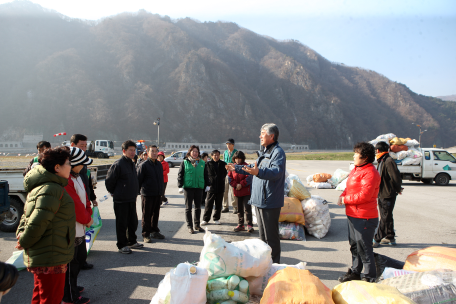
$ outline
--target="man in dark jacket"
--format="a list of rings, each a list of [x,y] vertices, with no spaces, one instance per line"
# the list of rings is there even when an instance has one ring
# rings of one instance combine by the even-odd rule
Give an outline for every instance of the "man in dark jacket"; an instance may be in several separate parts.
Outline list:
[[[213,216],[214,223],[217,225],[220,225],[220,218],[222,209],[222,205],[224,197],[225,187],[225,180],[227,175],[226,164],[224,161],[220,160],[220,150],[213,150],[211,154],[212,160],[207,162],[206,167],[207,175],[210,183],[206,186],[209,186],[208,195],[205,206],[205,210],[201,224],[202,225],[207,225],[210,220],[214,204],[215,202],[215,212]]]
[[[19,275],[18,271],[15,266],[1,262],[0,263],[0,303],[1,301],[2,296],[9,292],[9,291],[15,284],[17,280]]]
[[[255,163],[248,166],[230,164],[227,166],[230,171],[235,171],[239,174],[249,174],[254,176],[252,184],[250,204],[254,206],[256,212],[260,238],[272,248],[272,257],[273,263],[280,263],[280,259],[281,249],[278,223],[281,209],[284,205],[284,194],[283,192],[285,180],[286,159],[284,150],[278,144],[279,129],[275,124],[269,123],[262,126],[260,138],[263,149],[259,154],[259,157]]]
[[[145,243],[151,243],[151,237],[158,239],[163,239],[165,238],[160,232],[158,225],[161,201],[161,196],[164,190],[163,168],[161,162],[157,160],[158,153],[158,149],[156,145],[153,145],[148,147],[147,151],[148,159],[141,162],[137,169],[137,174],[142,203],[142,234]]]
[[[136,145],[132,140],[127,140],[122,145],[123,156],[119,159],[115,161],[108,171],[105,183],[107,191],[112,194],[114,203],[114,210],[116,218],[116,225],[117,245],[119,252],[128,254],[132,252],[130,248],[135,249],[141,248],[145,245],[136,242],[136,233],[138,222],[136,207],[136,200],[139,188],[137,175],[135,165],[133,162],[136,150]]]
[[[380,213],[380,223],[376,234],[374,237],[373,247],[377,247],[380,245],[396,245],[395,236],[393,216],[393,211],[397,195],[402,193],[402,181],[401,176],[396,164],[389,154],[389,145],[383,141],[376,144],[377,159],[378,163],[377,169],[380,173],[381,179],[378,198],[378,205]]]

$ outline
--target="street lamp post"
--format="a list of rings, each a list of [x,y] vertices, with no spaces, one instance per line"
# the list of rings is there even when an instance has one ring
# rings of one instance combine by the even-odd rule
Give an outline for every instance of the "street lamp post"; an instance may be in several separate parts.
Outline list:
[[[159,132],[160,122],[160,118],[157,118],[157,120],[153,122],[153,124],[158,126],[158,132],[157,143],[157,147],[159,147]]]
[[[421,131],[421,125],[420,125],[413,123],[411,124],[415,124],[418,128],[419,126],[419,146],[421,149],[421,135],[428,130]]]

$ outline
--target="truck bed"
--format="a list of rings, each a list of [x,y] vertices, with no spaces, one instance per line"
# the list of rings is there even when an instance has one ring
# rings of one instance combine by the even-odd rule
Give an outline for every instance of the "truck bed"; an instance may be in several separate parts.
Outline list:
[[[421,166],[419,165],[408,165],[404,166],[402,165],[398,165],[397,167],[400,172],[400,173],[404,173],[419,174],[421,173]]]
[[[3,180],[7,180],[9,185],[9,191],[12,192],[25,192],[23,184],[24,177],[23,176],[23,172],[25,168],[4,168],[0,169],[0,179]]]

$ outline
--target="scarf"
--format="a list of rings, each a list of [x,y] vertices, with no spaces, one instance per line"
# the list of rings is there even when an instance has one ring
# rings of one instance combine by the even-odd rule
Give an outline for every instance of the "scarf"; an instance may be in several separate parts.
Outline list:
[[[195,159],[190,156],[187,157],[187,158],[191,163],[193,167],[196,167],[198,165],[199,159]]]
[[[382,153],[377,153],[376,156],[377,161],[379,159],[384,155],[388,153],[389,152],[380,152]]]
[[[79,177],[79,173],[75,173],[72,169],[70,173],[71,175],[72,176],[75,178],[78,178]]]

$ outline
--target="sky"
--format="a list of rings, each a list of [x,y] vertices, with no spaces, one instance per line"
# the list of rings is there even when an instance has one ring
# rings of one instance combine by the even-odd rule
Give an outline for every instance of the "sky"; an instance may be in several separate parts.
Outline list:
[[[155,14],[166,15],[174,19],[189,17],[202,21],[222,21],[233,22],[256,33],[280,40],[294,39],[313,49],[330,61],[375,71],[393,80],[404,84],[416,93],[431,96],[443,96],[456,94],[456,0],[329,0],[242,0],[219,1],[199,0],[188,1],[180,0],[140,0],[118,1],[90,0],[31,0],[44,7],[55,10],[62,14],[75,18],[94,20],[124,12],[135,12],[142,9]],[[0,4],[12,1],[0,0]]]

